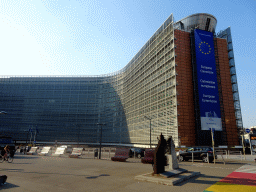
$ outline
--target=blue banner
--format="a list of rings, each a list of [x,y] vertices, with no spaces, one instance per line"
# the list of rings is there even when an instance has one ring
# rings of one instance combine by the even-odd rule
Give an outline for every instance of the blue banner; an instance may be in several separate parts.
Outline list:
[[[213,34],[210,32],[196,29],[194,30],[195,40],[196,62],[197,71],[198,85],[199,102],[200,108],[201,126],[201,130],[209,130],[209,128],[215,128],[216,131],[222,131],[222,127],[221,118],[218,88],[216,69],[215,56],[214,51]]]

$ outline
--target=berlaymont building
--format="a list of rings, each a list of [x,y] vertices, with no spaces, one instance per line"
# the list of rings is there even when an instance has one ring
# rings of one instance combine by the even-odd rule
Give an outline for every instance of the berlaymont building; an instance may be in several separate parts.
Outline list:
[[[202,13],[191,15],[174,23],[173,14],[167,19],[125,67],[119,71],[110,74],[95,76],[0,76],[0,110],[9,113],[1,117],[0,124],[1,135],[10,136],[19,143],[31,139],[37,143],[52,142],[95,144],[99,143],[102,128],[102,144],[143,146],[149,146],[151,137],[152,144],[157,144],[157,138],[161,133],[167,138],[172,135],[176,146],[200,146],[211,145],[211,127],[215,130],[214,136],[216,145],[239,145],[238,130],[243,128],[238,88],[230,27],[217,33],[215,31],[217,20],[213,15]]]

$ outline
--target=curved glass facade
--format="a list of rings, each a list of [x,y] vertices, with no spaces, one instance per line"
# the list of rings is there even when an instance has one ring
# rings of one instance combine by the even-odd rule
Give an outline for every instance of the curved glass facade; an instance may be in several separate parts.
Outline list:
[[[177,29],[184,30],[188,32],[189,32],[193,29],[199,29],[212,32],[213,34],[215,31],[215,30],[217,23],[217,19],[212,15],[204,13],[200,13],[198,14],[194,14],[187,17],[175,23],[175,28]]]
[[[16,140],[30,140],[31,133],[27,131],[32,129],[33,136],[32,140],[34,140],[34,132],[36,129],[40,132],[36,134],[36,141],[68,141],[90,143],[99,143],[100,128],[96,123],[106,123],[103,127],[103,135],[102,142],[108,143],[126,143],[149,144],[150,122],[145,116],[151,118],[152,138],[152,144],[157,142],[157,137],[162,133],[165,135],[173,135],[177,144],[178,136],[177,124],[175,64],[174,34],[171,15],[125,68],[115,73],[101,76],[78,76],[68,77],[62,76],[28,77],[2,76],[0,80],[1,91],[0,92],[0,103],[2,110],[9,112],[1,121],[1,133],[7,135],[11,135]]]

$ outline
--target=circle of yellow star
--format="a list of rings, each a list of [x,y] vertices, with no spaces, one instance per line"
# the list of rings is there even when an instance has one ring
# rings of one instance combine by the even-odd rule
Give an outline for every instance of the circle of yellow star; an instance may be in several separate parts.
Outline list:
[[[203,41],[205,42],[201,41],[203,42],[199,43],[199,48],[201,53],[205,55],[207,55],[211,53],[211,47],[210,46],[207,42]],[[204,49],[202,52],[202,45],[204,45]],[[205,50],[208,48],[208,51]]]

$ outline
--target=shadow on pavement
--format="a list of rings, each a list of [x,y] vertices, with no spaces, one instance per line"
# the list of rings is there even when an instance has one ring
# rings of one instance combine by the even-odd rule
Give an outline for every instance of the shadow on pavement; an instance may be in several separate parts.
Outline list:
[[[214,180],[216,181],[210,180],[213,179],[220,179],[220,180],[224,178],[224,177],[213,176],[202,174],[200,174],[198,175],[197,176],[185,181],[175,185],[176,186],[181,186],[188,183],[204,184],[214,185],[212,184],[214,184],[219,181]],[[200,177],[200,180],[197,179]]]
[[[94,176],[86,177],[88,179],[95,179],[101,176],[111,176],[107,174],[102,174],[98,176]]]
[[[222,180],[222,181],[217,184],[221,185],[225,185],[234,184],[243,185],[256,186],[256,181],[252,179],[246,178],[237,178],[233,176],[231,177],[226,177],[223,179]]]
[[[23,172],[25,170],[23,169],[8,169],[2,168],[4,169],[0,169],[2,171],[15,172]]]
[[[29,159],[38,158],[40,157],[34,156],[20,155],[14,155],[14,159]]]
[[[230,161],[225,161],[226,166],[227,165],[230,164],[235,165],[239,165],[244,166],[242,165],[248,164],[248,162],[244,162]],[[209,163],[196,162],[194,161],[193,163],[195,164],[202,165],[200,164],[207,165],[214,165],[214,163],[211,163],[207,164]],[[192,163],[192,162],[193,161],[188,161],[184,162],[179,162],[179,165],[186,165],[188,163]],[[224,163],[219,161],[215,162],[216,165],[224,165]]]
[[[1,185],[0,186],[0,190],[5,189],[10,189],[16,187],[21,187],[17,185],[16,185],[6,182],[5,184]],[[8,178],[7,179],[8,181]]]

